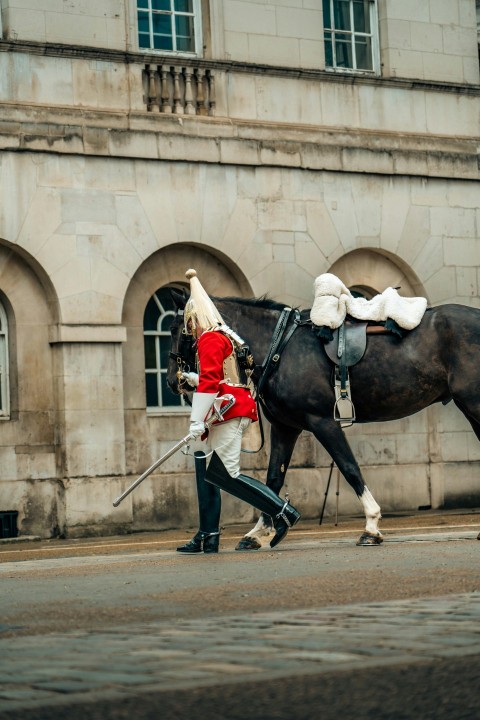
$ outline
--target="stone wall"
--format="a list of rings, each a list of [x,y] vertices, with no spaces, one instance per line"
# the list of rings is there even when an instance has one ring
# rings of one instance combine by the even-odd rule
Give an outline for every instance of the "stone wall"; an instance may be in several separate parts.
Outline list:
[[[477,35],[470,0],[420,4],[379,2],[381,52],[384,64],[381,76],[350,76],[324,71],[322,43],[314,42],[322,25],[317,2],[203,2],[209,13],[207,52],[202,58],[168,58],[169,80],[183,82],[183,104],[164,114],[159,83],[165,59],[136,51],[133,4],[2,0],[0,55],[0,299],[7,313],[10,334],[11,416],[0,420],[0,510],[18,509],[20,533],[45,536],[99,534],[197,524],[191,457],[178,454],[115,509],[111,501],[188,429],[188,410],[146,412],[142,324],[145,305],[159,287],[184,281],[185,268],[195,265],[212,295],[268,295],[285,303],[306,308],[313,302],[313,279],[322,272],[335,272],[348,284],[380,292],[388,286],[401,286],[405,295],[425,295],[430,304],[457,302],[480,308],[478,101],[478,64],[472,62]],[[480,445],[457,408],[437,406],[398,422],[353,427],[346,432],[368,483],[384,510],[479,504]],[[329,455],[306,433],[298,440],[286,486],[305,518],[320,513],[330,465]],[[185,82],[207,77],[215,79],[216,100],[207,107],[186,100]],[[228,496],[222,515],[223,523],[252,521],[254,510]],[[245,455],[244,468],[263,479],[268,458],[268,445],[259,455]],[[341,481],[340,512],[360,512],[356,497]],[[258,426],[251,428],[247,442],[251,450],[259,445]]]

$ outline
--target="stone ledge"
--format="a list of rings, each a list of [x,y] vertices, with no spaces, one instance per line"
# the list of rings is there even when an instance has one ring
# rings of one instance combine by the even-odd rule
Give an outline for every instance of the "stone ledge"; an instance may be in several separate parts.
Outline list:
[[[49,327],[49,344],[66,343],[119,343],[126,342],[126,328],[122,326],[108,325],[53,325]]]
[[[170,122],[167,127],[171,131],[118,129],[67,125],[47,128],[42,124],[35,133],[30,122],[26,128],[22,123],[0,123],[0,150],[12,152],[34,152],[56,154],[200,163],[227,164],[258,167],[275,167],[359,173],[440,177],[474,180],[480,180],[479,156],[476,142],[472,139],[404,136],[357,131],[346,133],[343,129],[335,133],[332,129],[304,128],[240,123],[234,127],[236,132],[232,134],[232,123],[215,122],[216,137],[209,126],[209,138],[195,132],[198,119],[189,127],[184,120],[175,133]]]

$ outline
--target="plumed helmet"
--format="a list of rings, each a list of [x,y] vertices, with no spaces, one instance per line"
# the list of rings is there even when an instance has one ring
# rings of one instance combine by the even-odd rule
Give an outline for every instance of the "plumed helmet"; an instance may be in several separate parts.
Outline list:
[[[190,281],[190,296],[186,304],[184,314],[184,319],[186,327],[190,321],[192,333],[199,326],[205,330],[225,324],[222,317],[200,282],[195,269],[188,269],[185,274],[186,278]]]

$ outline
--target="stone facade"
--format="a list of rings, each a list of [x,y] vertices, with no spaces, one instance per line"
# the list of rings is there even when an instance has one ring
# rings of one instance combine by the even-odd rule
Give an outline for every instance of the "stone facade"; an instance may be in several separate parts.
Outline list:
[[[177,454],[115,509],[111,501],[188,429],[187,409],[146,411],[143,317],[147,301],[160,287],[183,281],[185,268],[195,266],[212,295],[263,295],[306,308],[312,304],[314,277],[330,270],[347,284],[377,291],[400,285],[405,295],[424,295],[431,305],[454,301],[480,308],[479,110],[480,88],[475,0],[431,0],[423,3],[380,0],[374,4],[379,64],[372,73],[338,72],[325,67],[322,4],[317,0],[202,1],[202,49],[195,56],[142,51],[137,44],[135,0],[96,2],[85,0],[2,0],[0,55],[0,300],[7,316],[9,336],[9,410],[0,419],[0,511],[19,510],[19,533],[45,536],[95,534],[196,525],[196,511],[191,458]],[[353,427],[346,432],[368,483],[384,510],[480,504],[480,445],[460,413],[449,404],[397,422]],[[287,479],[290,496],[306,518],[317,516],[323,499],[331,459],[306,433],[298,443]],[[222,522],[251,521],[255,512],[231,497],[225,497]],[[268,451],[245,456],[245,468],[264,478]],[[340,496],[340,512],[360,511],[354,494],[347,488]],[[253,449],[258,442],[258,428],[253,427],[247,442]]]

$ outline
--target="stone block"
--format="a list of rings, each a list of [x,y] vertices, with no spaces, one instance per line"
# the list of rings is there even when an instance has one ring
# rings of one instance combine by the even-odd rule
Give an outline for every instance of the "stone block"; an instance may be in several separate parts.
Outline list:
[[[444,267],[425,282],[425,288],[429,299],[432,305],[455,301],[456,293],[456,273],[454,267]]]
[[[318,40],[300,40],[299,45],[299,51],[300,57],[299,64],[301,68],[316,69],[323,69],[325,66],[325,56],[323,43],[318,44]]]
[[[399,49],[408,50],[412,49],[411,30],[412,23],[405,19],[396,19],[388,17],[382,20],[380,24],[382,31],[381,37],[384,47],[390,49]]]
[[[274,6],[266,5],[262,2],[246,2],[243,0],[225,0],[223,10],[225,31],[250,34],[248,35],[257,34],[270,36],[270,42],[272,42],[272,36],[277,36],[276,23],[276,11]]]
[[[10,495],[4,493],[7,481],[14,480],[18,480],[17,467],[17,458],[14,447],[3,445],[4,439],[4,428],[8,420],[0,420],[0,461],[2,469],[2,477],[0,483],[0,493],[1,501],[0,503],[3,509],[7,509],[7,505],[9,500]],[[14,509],[14,505],[9,509]]]
[[[445,264],[449,266],[463,266],[467,267],[473,262],[475,262],[478,255],[478,240],[473,238],[457,237],[446,237],[444,240],[444,246]]]
[[[445,206],[431,208],[430,213],[432,234],[449,238],[454,239],[464,240],[468,238],[472,239],[476,237],[476,230],[475,226],[476,212],[474,208],[459,207],[455,208]]]
[[[295,7],[276,6],[276,27],[277,35],[281,37],[293,38],[310,40],[318,42],[318,39],[322,37],[323,29],[323,18],[320,8],[316,10]]]
[[[478,297],[479,293],[479,288],[477,278],[477,268],[473,267],[456,267],[456,277],[457,297]]]
[[[426,22],[410,22],[410,29],[411,47],[418,50],[420,49],[424,53],[443,53],[443,41],[442,26],[431,21]]]

